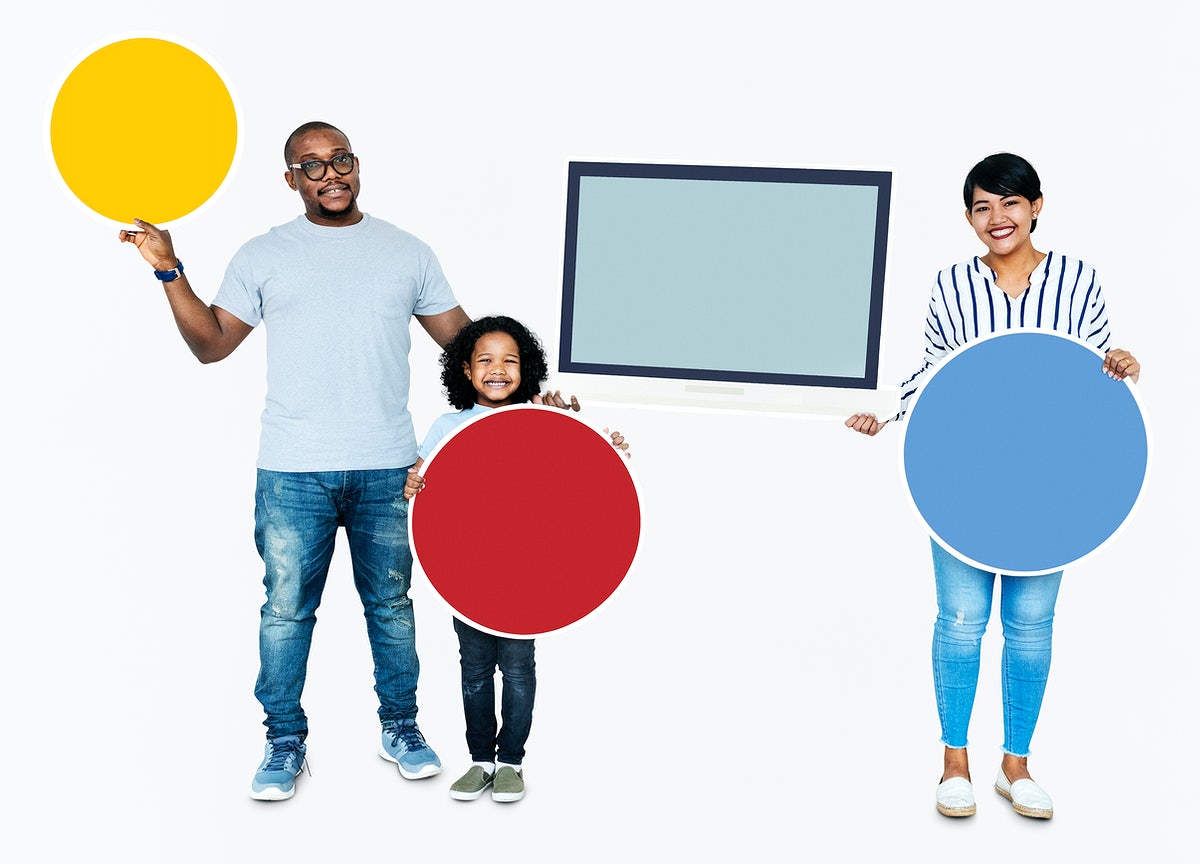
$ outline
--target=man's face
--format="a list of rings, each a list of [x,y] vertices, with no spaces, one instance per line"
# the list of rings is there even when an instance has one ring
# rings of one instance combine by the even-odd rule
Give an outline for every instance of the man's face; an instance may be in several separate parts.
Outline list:
[[[354,158],[354,167],[348,174],[338,174],[332,165],[326,165],[324,176],[317,180],[312,180],[299,168],[288,168],[284,179],[292,189],[298,191],[304,203],[307,218],[315,224],[338,226],[356,223],[363,217],[356,204],[360,186],[358,159]],[[311,160],[329,160],[341,154],[350,154],[350,145],[345,136],[335,130],[320,129],[308,132],[294,142],[290,162],[295,165]]]

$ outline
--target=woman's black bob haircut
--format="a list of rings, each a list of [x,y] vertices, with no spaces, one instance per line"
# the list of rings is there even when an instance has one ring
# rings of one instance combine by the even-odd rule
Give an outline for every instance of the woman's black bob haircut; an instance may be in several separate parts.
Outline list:
[[[971,210],[976,186],[991,194],[1006,196],[1018,195],[1032,202],[1042,197],[1040,178],[1031,164],[1022,157],[1008,153],[997,153],[987,157],[974,166],[967,175],[963,188],[963,198],[967,212]],[[1030,228],[1030,234],[1036,229],[1037,221],[1035,217]]]
[[[464,373],[464,363],[469,367],[474,348],[480,337],[488,333],[499,332],[510,335],[517,344],[520,361],[521,382],[513,398],[513,404],[529,402],[540,390],[549,373],[545,351],[536,335],[519,322],[507,316],[488,316],[473,321],[462,328],[445,348],[440,358],[442,383],[449,402],[456,408],[461,410],[469,408],[477,402],[477,394],[468,375]]]

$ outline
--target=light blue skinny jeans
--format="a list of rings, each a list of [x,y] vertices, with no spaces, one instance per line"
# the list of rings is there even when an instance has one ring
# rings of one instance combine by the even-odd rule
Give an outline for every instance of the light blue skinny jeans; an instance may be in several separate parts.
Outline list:
[[[938,609],[933,638],[932,653],[935,690],[943,744],[954,749],[967,747],[967,733],[979,676],[982,637],[990,618],[995,574],[964,563],[932,541]],[[1004,641],[1001,663],[1001,680],[1004,717],[1004,752],[1019,757],[1027,756],[1043,699],[1050,666],[1054,610],[1062,572],[1036,576],[1001,575],[1000,612]]]

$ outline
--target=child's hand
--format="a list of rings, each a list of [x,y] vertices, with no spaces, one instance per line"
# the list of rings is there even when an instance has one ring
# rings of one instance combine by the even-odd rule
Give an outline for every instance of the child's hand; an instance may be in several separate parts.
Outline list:
[[[617,431],[610,432],[606,426],[603,431],[609,434],[614,447],[623,453],[627,458],[631,458],[631,454],[628,452],[629,446],[624,437]]]
[[[536,394],[530,399],[533,404],[545,405],[562,409],[569,409],[577,412],[581,410],[581,407],[577,397],[571,395],[569,403],[563,398],[560,391],[548,391],[544,394]]]
[[[424,483],[424,477],[417,472],[417,467],[415,466],[408,469],[408,474],[406,478],[405,487],[403,493],[405,499],[410,500],[423,489]]]

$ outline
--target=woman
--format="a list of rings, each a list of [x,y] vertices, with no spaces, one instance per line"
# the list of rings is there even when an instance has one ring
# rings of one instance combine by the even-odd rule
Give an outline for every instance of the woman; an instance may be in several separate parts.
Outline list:
[[[900,420],[925,376],[950,352],[992,332],[1023,328],[1053,329],[1079,338],[1105,353],[1101,371],[1115,378],[1137,381],[1141,366],[1130,352],[1111,346],[1106,307],[1094,269],[1081,261],[1033,247],[1031,238],[1044,205],[1038,174],[1023,157],[1001,152],[985,158],[969,171],[963,189],[966,217],[988,252],[940,272],[935,282],[927,315],[924,365],[902,385]],[[978,679],[981,639],[990,616],[995,574],[964,563],[933,541],[932,548],[938,607],[932,650],[936,699],[944,747],[944,770],[935,794],[938,811],[947,816],[964,817],[977,812],[967,758],[967,731]],[[1027,766],[1029,746],[1041,706],[1050,664],[1053,613],[1062,571],[1038,576],[1001,576],[1001,619],[1003,627],[1002,684],[1005,741],[995,788],[1022,816],[1052,818],[1052,798],[1032,779]],[[875,435],[888,423],[868,414],[854,414],[845,425],[866,435]]]

